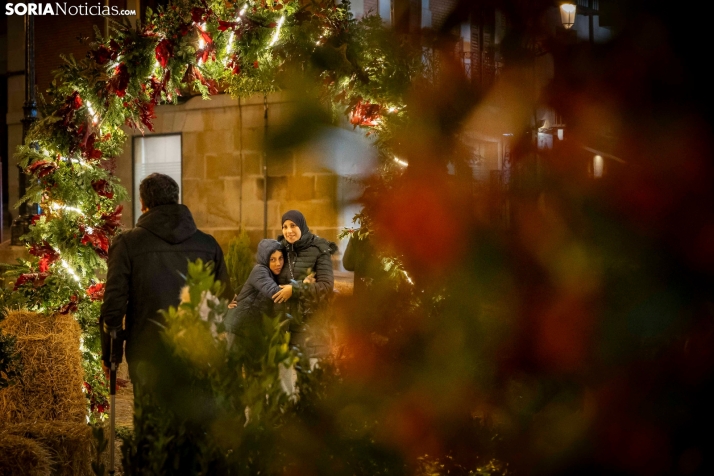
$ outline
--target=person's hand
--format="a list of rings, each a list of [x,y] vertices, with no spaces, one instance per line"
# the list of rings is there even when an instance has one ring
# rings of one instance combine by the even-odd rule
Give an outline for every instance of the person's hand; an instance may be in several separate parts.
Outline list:
[[[303,283],[310,284],[312,284],[316,282],[315,277],[315,272],[311,273],[303,280]]]
[[[237,294],[233,299],[228,305],[228,309],[232,309],[236,307],[237,307]]]
[[[280,285],[281,290],[272,296],[273,301],[276,303],[282,303],[287,301],[292,295],[292,285]]]

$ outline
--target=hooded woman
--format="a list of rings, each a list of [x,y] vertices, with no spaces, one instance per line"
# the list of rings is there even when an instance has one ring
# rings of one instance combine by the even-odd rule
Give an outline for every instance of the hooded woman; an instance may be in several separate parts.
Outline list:
[[[256,263],[237,297],[237,306],[226,317],[226,330],[236,335],[248,325],[258,325],[262,314],[273,315],[273,304],[272,297],[281,290],[277,282],[277,277],[284,266],[284,246],[276,240],[264,239],[259,242],[256,257]]]
[[[334,280],[331,255],[337,251],[337,245],[310,232],[303,214],[296,210],[289,210],[282,217],[282,234],[277,240],[286,248],[286,262],[277,278],[281,289],[273,298],[275,303],[286,303],[286,312],[292,319],[290,324],[291,344],[306,348],[306,323],[313,314],[328,302],[333,292]],[[314,279],[304,279],[314,273]]]

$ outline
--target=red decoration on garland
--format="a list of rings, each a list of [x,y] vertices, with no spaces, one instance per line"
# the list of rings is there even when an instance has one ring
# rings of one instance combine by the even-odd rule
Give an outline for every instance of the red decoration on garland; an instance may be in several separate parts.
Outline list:
[[[112,41],[116,47],[111,49],[101,44],[96,50],[90,52],[91,55],[97,63],[97,64],[102,65],[106,64],[110,59],[115,60],[118,56],[118,52],[119,46],[113,39]]]
[[[207,62],[209,58],[215,61],[216,57],[216,50],[215,45],[211,36],[206,32],[197,26],[196,29],[200,38],[204,41],[205,45],[204,47],[196,51],[196,60],[205,63]]]
[[[239,22],[235,22],[219,20],[218,23],[219,24],[218,29],[219,31],[234,30],[239,26]]]
[[[64,104],[59,108],[57,112],[57,116],[61,118],[64,126],[69,127],[72,123],[75,111],[80,108],[82,104],[82,100],[80,96],[78,91],[74,91],[71,95],[67,96]]]
[[[33,244],[29,250],[29,253],[40,258],[38,266],[40,273],[46,273],[49,269],[50,265],[60,259],[59,253],[50,245],[46,241],[41,244]]]
[[[154,102],[150,101],[140,103],[139,108],[139,114],[141,122],[151,131],[153,131],[153,125],[152,120],[157,117],[154,112]]]
[[[237,55],[238,54],[233,54],[227,63],[227,67],[231,70],[232,74],[236,75],[241,73],[240,61]]]
[[[20,275],[16,281],[13,290],[17,291],[19,287],[29,283],[33,285],[33,287],[37,288],[41,287],[46,279],[50,274],[46,272],[41,272],[39,273],[25,273]]]
[[[67,314],[72,313],[77,311],[78,307],[78,295],[72,295],[69,302],[60,307],[58,311],[61,314]]]
[[[92,182],[92,187],[99,196],[109,199],[111,199],[114,197],[114,193],[111,188],[109,182],[103,179],[101,179],[96,181]]]
[[[89,232],[85,226],[80,226],[80,230],[83,234],[81,241],[82,244],[92,246],[99,257],[106,260],[108,257],[109,239],[102,229],[95,229]]]
[[[101,215],[101,219],[105,223],[99,227],[107,234],[113,235],[116,231],[121,225],[121,218],[123,209],[123,205],[118,205],[113,213],[105,213]]]
[[[105,288],[105,284],[100,282],[89,287],[86,291],[87,294],[92,301],[99,301],[103,300]]]
[[[53,162],[42,160],[35,162],[28,167],[27,172],[30,174],[36,174],[39,179],[43,178],[53,173],[57,170],[58,166]]]
[[[109,80],[107,84],[107,88],[110,92],[114,92],[118,97],[123,97],[126,95],[126,91],[130,78],[127,67],[124,63],[120,63],[114,70],[114,76]]]
[[[183,78],[181,82],[191,85],[193,81],[198,80],[208,88],[210,94],[218,94],[218,88],[217,81],[212,79],[206,80],[203,76],[198,68],[194,65],[189,65]]]
[[[206,12],[205,8],[198,7],[194,7],[193,9],[192,7],[191,13],[192,21],[196,23],[200,23],[204,20],[204,16]]]
[[[350,123],[354,125],[355,129],[358,126],[376,126],[380,117],[381,117],[379,113],[381,108],[379,104],[372,104],[366,101],[364,103],[360,98],[350,116]]]
[[[102,155],[101,150],[95,148],[95,144],[97,141],[96,133],[92,133],[87,136],[85,140],[79,144],[79,147],[85,157],[88,161],[101,159]],[[83,131],[83,126],[79,129]]]
[[[162,68],[166,68],[167,65],[170,58],[173,57],[173,51],[174,47],[170,40],[165,38],[159,42],[155,49],[155,56]]]

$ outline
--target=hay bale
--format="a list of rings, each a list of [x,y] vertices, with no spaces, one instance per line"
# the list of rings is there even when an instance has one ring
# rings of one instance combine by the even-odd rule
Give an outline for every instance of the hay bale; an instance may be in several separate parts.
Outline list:
[[[4,430],[7,434],[26,438],[38,442],[48,450],[53,461],[51,469],[53,475],[64,476],[77,476],[92,475],[91,462],[95,455],[94,443],[95,441],[90,427],[85,423],[55,421],[51,422],[22,423],[9,426]]]
[[[36,441],[21,437],[0,432],[0,476],[47,476],[51,474],[51,470],[52,460],[49,451]]]
[[[71,315],[58,314],[50,316],[24,311],[10,311],[0,325],[5,333],[16,336],[16,350],[19,354],[22,367],[22,373],[16,384],[0,391],[0,424],[58,420],[71,422],[82,423],[86,421],[86,400],[82,388],[84,378],[79,347],[81,331],[79,325]]]

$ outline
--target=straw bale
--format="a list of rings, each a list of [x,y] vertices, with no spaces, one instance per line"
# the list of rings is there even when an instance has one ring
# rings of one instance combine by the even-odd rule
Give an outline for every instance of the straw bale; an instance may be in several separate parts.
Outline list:
[[[79,325],[71,315],[58,314],[49,316],[25,311],[10,311],[0,325],[5,333],[16,336],[16,349],[20,357],[22,371],[17,383],[0,391],[0,424],[58,420],[81,423],[86,421],[86,400],[82,388],[84,378],[79,347],[81,331]]]
[[[91,462],[95,455],[94,445],[95,441],[90,427],[85,423],[56,421],[50,422],[24,423],[7,426],[6,434],[19,436],[36,441],[48,449],[53,461],[51,474],[59,476],[77,476],[92,475]]]
[[[36,441],[18,436],[0,432],[0,476],[50,476],[52,461],[49,451],[41,444]]]

